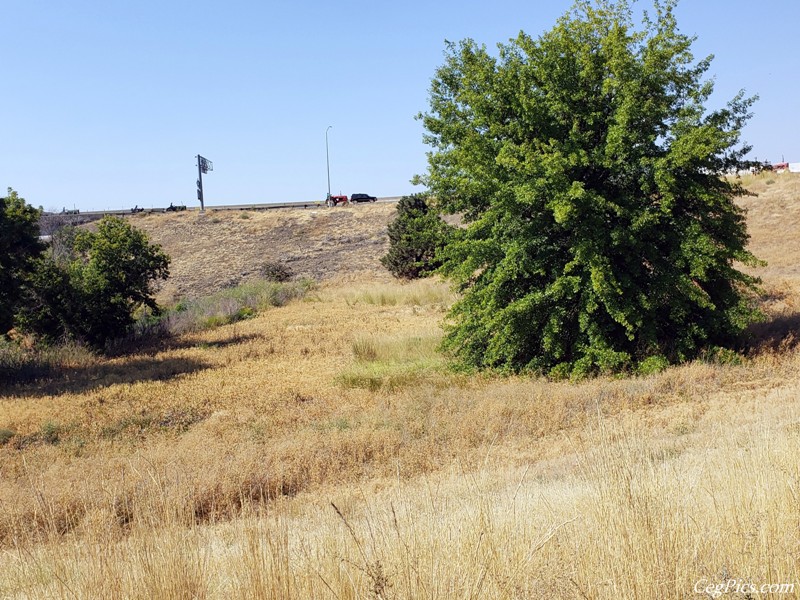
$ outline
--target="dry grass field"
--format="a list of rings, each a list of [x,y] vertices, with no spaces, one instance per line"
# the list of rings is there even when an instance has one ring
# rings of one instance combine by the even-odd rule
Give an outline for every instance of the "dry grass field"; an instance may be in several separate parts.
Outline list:
[[[697,362],[654,375],[568,383],[452,372],[436,351],[443,315],[454,297],[442,282],[396,283],[378,269],[391,207],[376,205],[307,213],[176,215],[138,220],[175,258],[173,287],[162,290],[164,297],[219,288],[237,278],[256,276],[260,261],[288,260],[296,272],[322,281],[303,297],[241,322],[183,336],[145,352],[111,359],[77,358],[61,378],[6,389],[0,398],[0,598],[296,598],[300,599],[747,598],[800,597],[800,351],[795,340],[800,326],[800,176],[760,175],[744,182],[761,196],[746,199],[754,253],[771,263],[762,269],[769,322],[756,326],[746,358],[725,364]],[[283,239],[279,231],[291,230],[311,254]],[[190,237],[178,231],[183,220],[190,225]],[[336,264],[323,276],[313,269]]]

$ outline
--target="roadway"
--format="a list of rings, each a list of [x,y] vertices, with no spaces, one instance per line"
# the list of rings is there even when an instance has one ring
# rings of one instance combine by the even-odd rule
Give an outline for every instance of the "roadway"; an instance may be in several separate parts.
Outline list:
[[[205,211],[251,210],[254,211],[260,211],[276,209],[297,209],[320,208],[327,208],[325,201],[312,201],[306,202],[264,203],[220,205],[205,206]],[[68,215],[74,217],[84,216],[87,217],[100,217],[106,215],[110,215],[123,216],[132,214],[130,209],[126,210],[87,211]],[[145,208],[141,213],[160,213],[167,212],[167,207],[156,207],[152,208]],[[383,203],[396,202],[400,200],[401,196],[394,196],[390,197],[381,197],[376,202]],[[189,211],[198,211],[201,209],[197,206],[185,208]],[[61,213],[49,213],[49,215],[57,216]]]

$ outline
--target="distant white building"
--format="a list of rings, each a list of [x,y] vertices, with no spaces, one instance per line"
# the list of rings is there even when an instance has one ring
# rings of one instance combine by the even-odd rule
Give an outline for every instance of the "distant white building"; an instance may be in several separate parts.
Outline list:
[[[796,173],[800,173],[800,162],[797,162],[793,163],[789,163],[788,166],[788,170],[791,172]]]

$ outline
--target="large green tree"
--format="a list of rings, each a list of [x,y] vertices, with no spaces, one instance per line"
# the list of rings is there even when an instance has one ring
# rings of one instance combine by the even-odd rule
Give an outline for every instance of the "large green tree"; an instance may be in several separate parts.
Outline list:
[[[72,338],[100,349],[111,340],[125,336],[131,329],[136,311],[145,307],[154,312],[160,310],[154,299],[154,285],[156,281],[168,278],[170,259],[157,244],[152,243],[145,233],[119,218],[105,217],[99,222],[95,231],[83,230],[67,227],[55,234],[53,246],[47,256],[41,261],[27,288],[25,304],[16,318],[22,328],[49,340]]]
[[[464,294],[452,309],[445,345],[468,364],[481,367],[575,375],[623,370],[649,360],[683,361],[696,356],[706,347],[729,345],[755,314],[750,298],[758,281],[736,269],[738,265],[758,262],[749,252],[743,211],[733,202],[745,190],[722,175],[744,164],[748,147],[739,143],[753,100],[740,93],[723,108],[707,110],[713,84],[704,78],[712,59],[695,60],[691,52],[692,39],[678,30],[672,1],[657,2],[638,28],[634,25],[628,1],[579,2],[538,40],[523,33],[493,53],[469,40],[447,46],[446,60],[433,77],[429,112],[421,116],[430,146],[428,174],[417,178],[429,188],[445,211],[463,213],[467,225],[446,248],[444,271],[458,282]]]
[[[38,223],[41,211],[29,206],[13,189],[9,188],[7,196],[0,198],[0,335],[6,332],[12,327],[13,317],[18,307],[24,282],[34,268],[36,258],[41,254],[43,247],[39,240],[39,228]]]

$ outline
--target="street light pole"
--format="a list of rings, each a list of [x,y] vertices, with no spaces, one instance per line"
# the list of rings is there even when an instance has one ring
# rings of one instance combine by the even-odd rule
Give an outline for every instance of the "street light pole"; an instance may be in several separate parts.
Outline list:
[[[329,160],[328,137],[328,131],[333,127],[329,125],[325,132],[326,148],[326,156],[327,176],[328,188],[327,203],[329,204],[331,200],[330,172]]]

